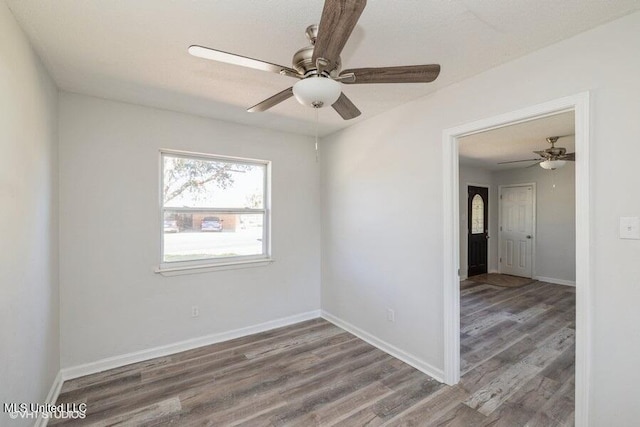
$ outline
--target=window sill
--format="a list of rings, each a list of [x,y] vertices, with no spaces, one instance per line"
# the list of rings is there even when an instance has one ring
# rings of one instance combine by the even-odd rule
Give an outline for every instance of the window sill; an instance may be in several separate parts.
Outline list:
[[[266,266],[274,262],[274,259],[270,258],[266,258],[262,259],[257,259],[222,263],[194,265],[175,267],[157,267],[154,272],[161,275],[169,277],[174,276],[212,272],[236,269],[250,268]]]

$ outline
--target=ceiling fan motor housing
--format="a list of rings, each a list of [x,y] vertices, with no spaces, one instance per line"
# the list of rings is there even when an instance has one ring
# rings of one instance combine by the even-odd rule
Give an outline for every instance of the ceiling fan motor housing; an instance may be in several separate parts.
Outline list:
[[[310,25],[306,30],[305,34],[309,40],[310,45],[303,47],[294,54],[292,61],[292,65],[295,70],[306,77],[318,74],[316,65],[313,61],[313,55],[315,42],[318,30],[318,25]],[[336,62],[336,67],[332,70],[323,71],[322,74],[328,77],[330,75],[333,77],[338,75],[341,69],[341,61],[339,57]]]

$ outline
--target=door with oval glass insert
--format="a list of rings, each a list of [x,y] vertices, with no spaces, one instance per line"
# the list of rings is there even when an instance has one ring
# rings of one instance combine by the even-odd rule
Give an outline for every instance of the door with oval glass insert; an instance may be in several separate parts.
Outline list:
[[[487,273],[488,245],[488,188],[482,187],[468,186],[468,276],[472,276]]]

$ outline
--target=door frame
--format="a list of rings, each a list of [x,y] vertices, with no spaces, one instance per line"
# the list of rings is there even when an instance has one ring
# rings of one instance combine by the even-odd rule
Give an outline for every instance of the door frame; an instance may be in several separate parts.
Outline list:
[[[531,183],[511,184],[499,185],[498,188],[498,272],[502,274],[502,264],[500,261],[502,245],[501,244],[501,237],[502,229],[501,231],[502,217],[502,189],[506,187],[518,187],[531,186],[533,187],[532,206],[533,210],[532,215],[532,234],[533,238],[531,252],[531,279],[537,275],[535,270],[536,266],[536,245],[537,239],[536,232],[537,220],[536,216],[537,208],[537,202],[536,197],[537,193],[536,182]]]
[[[491,194],[491,185],[487,184],[481,184],[469,182],[465,182],[465,188],[468,195],[468,190],[470,186],[476,187],[487,188],[488,192],[487,209],[489,213],[488,223],[487,230],[489,237],[491,237],[491,207],[489,201]],[[461,279],[466,279],[468,276],[469,265],[468,254],[469,236],[467,235],[465,242],[466,244],[465,251],[467,251],[467,263],[464,278],[461,275]],[[491,273],[490,264],[490,240],[487,243],[487,273]],[[469,218],[467,218],[467,224],[464,225],[466,230],[468,228],[468,224]],[[468,202],[468,196],[467,197],[467,204]],[[459,246],[462,248],[462,245]]]
[[[589,155],[590,147],[590,96],[588,91],[539,104],[443,130],[443,218],[444,234],[443,238],[444,356],[444,381],[451,386],[460,381],[460,342],[459,235],[459,163],[458,138],[485,131],[570,111],[575,112],[576,192],[576,342],[575,379],[575,425],[586,426],[589,422],[589,411],[592,347],[591,341],[592,321],[591,305],[592,297],[592,272],[590,266],[590,244],[593,234],[590,218],[591,206],[591,175]]]

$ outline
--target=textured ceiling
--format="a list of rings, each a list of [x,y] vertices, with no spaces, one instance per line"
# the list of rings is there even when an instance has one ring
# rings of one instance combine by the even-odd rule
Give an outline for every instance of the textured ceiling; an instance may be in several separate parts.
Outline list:
[[[187,53],[188,45],[197,44],[289,66],[294,52],[307,44],[304,29],[320,19],[323,0],[135,0],[5,0],[60,87],[65,90],[270,128],[306,134],[314,133],[314,112],[290,99],[266,113],[246,113],[245,109],[296,82],[292,78],[196,58]],[[324,135],[375,115],[500,64],[636,10],[640,8],[638,0],[449,0],[408,0],[398,1],[370,0],[342,54],[344,68],[438,63],[442,65],[440,77],[432,84],[357,85],[344,86],[344,91],[364,114],[346,123],[331,109],[320,110],[320,134]]]
[[[476,167],[491,171],[495,171],[519,168],[525,168],[535,163],[534,161],[502,165],[497,164],[500,162],[540,158],[532,151],[538,151],[550,148],[550,144],[546,141],[546,137],[561,136],[554,146],[566,148],[568,153],[575,152],[574,121],[574,112],[572,111],[504,127],[465,137],[459,139],[459,155],[461,165]]]

